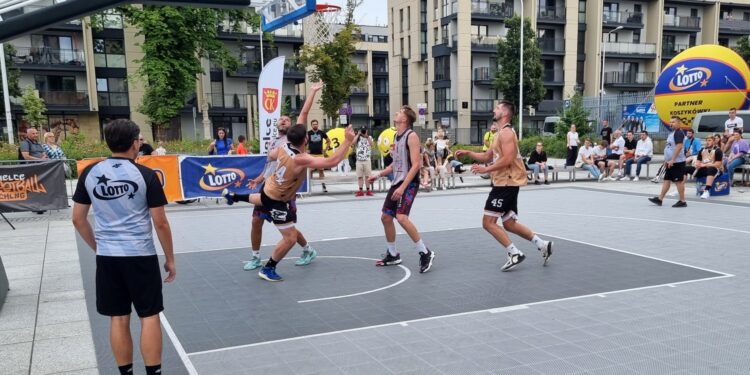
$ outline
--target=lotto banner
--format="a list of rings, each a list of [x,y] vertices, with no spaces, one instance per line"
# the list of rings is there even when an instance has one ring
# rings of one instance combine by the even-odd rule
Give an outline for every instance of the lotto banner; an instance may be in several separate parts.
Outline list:
[[[262,173],[267,157],[263,155],[239,155],[235,156],[219,156],[195,157],[189,156],[181,159],[179,167],[183,194],[185,199],[204,197],[220,197],[224,188],[239,194],[249,194],[258,192],[258,190],[248,188],[248,182]],[[300,189],[300,193],[310,192],[307,179]]]
[[[265,155],[269,151],[268,147],[270,143],[278,135],[277,123],[280,117],[282,88],[283,84],[285,57],[279,56],[268,62],[263,69],[259,77],[258,84],[258,104],[260,139],[260,153]]]
[[[161,183],[168,201],[173,202],[183,200],[182,187],[180,183],[179,160],[179,155],[165,155],[163,156],[142,156],[137,158],[136,162],[155,171]]]
[[[63,161],[45,161],[47,162],[30,163],[11,165],[0,165],[0,212],[42,211],[47,210],[63,209],[68,207]]]

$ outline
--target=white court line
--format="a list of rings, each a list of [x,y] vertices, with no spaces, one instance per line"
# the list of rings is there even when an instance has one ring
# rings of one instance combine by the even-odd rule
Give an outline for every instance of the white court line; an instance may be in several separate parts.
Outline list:
[[[392,284],[379,288],[368,291],[345,295],[313,299],[297,301],[297,303],[305,303],[323,301],[346,298],[351,297],[373,293],[394,287],[404,282],[411,277],[411,273],[409,269],[402,265],[398,265],[401,269],[405,271],[405,276],[398,281]],[[377,261],[378,259],[367,258],[363,257],[345,256],[319,256],[319,258],[328,258],[351,259],[368,260],[373,261]]]
[[[599,190],[603,188],[594,188],[596,187],[589,188],[585,187],[567,186],[569,187],[560,188],[560,190],[566,189],[584,191],[622,196],[629,196],[635,198],[642,198],[649,194],[647,193],[631,192],[633,193],[607,190]],[[690,200],[690,204],[694,204],[713,205],[713,206],[720,205],[724,207],[732,207],[744,209],[748,208],[747,206],[737,205],[730,201],[720,200],[710,200],[706,201],[696,200]],[[686,188],[686,199],[688,196],[688,191]],[[657,185],[661,189],[661,183]],[[740,204],[744,202],[736,202]],[[672,191],[671,187],[669,191]]]
[[[161,312],[160,315],[161,324],[163,325],[166,332],[168,336],[172,342],[187,371],[191,375],[198,375],[198,373],[191,361],[188,354],[187,354],[172,328],[163,312]]]

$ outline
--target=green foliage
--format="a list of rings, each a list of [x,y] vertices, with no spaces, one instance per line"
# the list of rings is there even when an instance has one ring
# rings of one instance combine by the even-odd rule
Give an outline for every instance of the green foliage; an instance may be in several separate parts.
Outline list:
[[[746,35],[739,38],[735,47],[732,47],[733,50],[740,55],[747,64],[750,64],[750,38]]]
[[[144,80],[146,89],[139,111],[150,117],[154,129],[159,134],[161,130],[168,128],[171,119],[177,116],[185,103],[184,99],[194,92],[196,76],[203,74],[200,58],[209,58],[212,62],[229,70],[236,70],[239,65],[239,60],[231,54],[218,37],[218,25],[228,19],[233,30],[238,31],[243,23],[259,28],[260,17],[251,10],[229,10],[206,8],[155,6],[145,5],[141,7],[127,6],[118,8],[128,22],[138,28],[138,34],[145,38],[141,46],[144,56],[139,62],[141,66],[137,73],[140,78]]]
[[[301,67],[309,71],[312,81],[323,81],[325,85],[320,98],[320,106],[324,113],[331,118],[338,119],[338,112],[345,100],[351,93],[351,87],[362,83],[365,78],[365,73],[359,70],[356,64],[352,62],[352,57],[356,51],[355,46],[356,42],[355,33],[359,33],[359,29],[354,23],[347,23],[336,35],[331,42],[318,45],[304,45],[300,53],[299,60]]]
[[[22,97],[22,104],[24,112],[23,120],[27,121],[31,127],[39,128],[47,124],[46,107],[44,100],[40,98],[35,90],[32,86],[27,86]]]
[[[567,154],[567,144],[565,139],[561,139],[553,136],[547,137],[537,136],[524,137],[519,143],[519,147],[522,157],[528,157],[535,148],[536,144],[541,141],[544,145],[544,149],[547,154],[548,158],[564,158]]]
[[[8,88],[11,97],[17,97],[22,95],[22,93],[19,82],[20,76],[20,70],[15,65],[13,61],[13,56],[15,56],[17,52],[14,46],[6,43],[4,46],[6,68],[8,80]],[[3,91],[2,85],[0,85],[0,116],[4,117],[5,109]]]
[[[555,131],[558,137],[564,140],[568,131],[569,131],[570,125],[575,124],[577,133],[578,133],[581,140],[593,130],[589,124],[589,111],[585,110],[583,106],[583,98],[580,92],[577,91],[570,99],[570,107],[564,110],[559,114],[560,120],[555,127]]]
[[[505,24],[508,29],[505,39],[498,40],[497,53],[497,60],[498,66],[493,84],[494,88],[501,92],[504,99],[519,104],[520,45],[520,35],[521,19],[518,15],[506,20]],[[536,32],[532,29],[530,19],[524,18],[524,46],[523,83],[524,89],[522,105],[535,107],[543,100],[545,92],[542,78],[543,72],[543,66],[541,62],[541,52],[537,43]]]

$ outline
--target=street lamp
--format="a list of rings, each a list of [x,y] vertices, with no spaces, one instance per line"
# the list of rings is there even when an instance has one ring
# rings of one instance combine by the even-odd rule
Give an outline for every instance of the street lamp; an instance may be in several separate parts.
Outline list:
[[[601,110],[602,104],[602,97],[604,93],[604,67],[606,59],[606,43],[609,39],[609,35],[622,29],[623,29],[623,26],[619,26],[614,29],[606,33],[604,40],[602,43],[602,59],[600,81],[599,103],[598,110],[599,114],[598,115],[600,123],[601,122],[602,108]]]
[[[520,4],[521,24],[520,29],[520,51],[519,92],[519,101],[518,105],[519,113],[519,140],[523,138],[523,121],[522,123],[523,115],[523,66],[524,62],[523,58],[524,48],[524,31],[525,25],[524,21],[523,2],[525,1],[521,1]]]

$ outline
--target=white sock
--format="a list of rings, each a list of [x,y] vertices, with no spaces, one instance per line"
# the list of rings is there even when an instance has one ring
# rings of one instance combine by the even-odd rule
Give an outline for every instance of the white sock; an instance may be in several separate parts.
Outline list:
[[[303,251],[310,252],[313,250],[313,249],[309,243],[307,244],[303,247]]]
[[[396,246],[395,242],[387,242],[387,248],[389,253],[393,256],[399,255],[398,254],[396,250]]]
[[[427,253],[428,251],[425,245],[421,239],[419,241],[415,242],[415,247],[418,252],[423,253]]]
[[[260,258],[260,250],[252,250],[252,256],[255,258]]]
[[[517,254],[521,254],[521,251],[512,243],[506,248],[509,254],[510,253],[512,255]]]
[[[541,250],[545,247],[547,242],[543,240],[535,234],[534,235],[532,239],[532,242],[536,245],[539,250]]]

